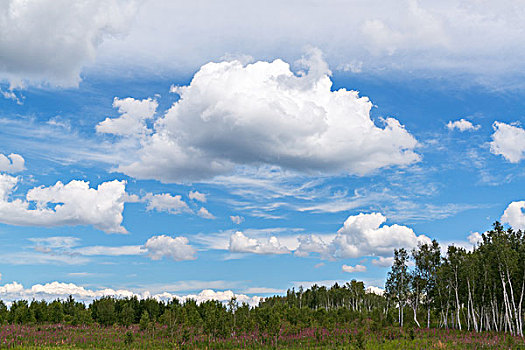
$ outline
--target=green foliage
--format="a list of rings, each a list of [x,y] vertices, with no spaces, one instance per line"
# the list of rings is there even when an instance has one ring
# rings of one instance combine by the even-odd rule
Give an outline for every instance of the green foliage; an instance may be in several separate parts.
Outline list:
[[[0,300],[0,325],[6,323],[8,319],[8,309],[6,305],[3,301]]]
[[[11,306],[8,318],[9,322],[15,324],[28,324],[33,323],[36,321],[33,314],[29,308],[28,302],[24,300],[15,301]]]
[[[134,323],[135,317],[135,312],[131,304],[126,302],[120,311],[119,316],[119,322],[120,324],[125,326],[129,326]]]
[[[149,329],[150,324],[150,320],[149,313],[145,310],[144,310],[140,319],[139,325],[141,330],[145,330]]]
[[[49,321],[52,323],[60,323],[63,321],[64,317],[63,304],[58,300],[54,300],[48,307],[49,317]]]
[[[112,325],[116,322],[115,303],[115,299],[108,297],[104,297],[104,298],[94,301],[92,305],[92,312],[94,320],[100,324],[104,326],[108,326]]]
[[[127,345],[129,345],[133,343],[134,339],[133,332],[128,330],[125,335],[124,343]]]
[[[363,330],[359,330],[355,338],[355,345],[357,349],[365,349],[366,340],[365,337]]]

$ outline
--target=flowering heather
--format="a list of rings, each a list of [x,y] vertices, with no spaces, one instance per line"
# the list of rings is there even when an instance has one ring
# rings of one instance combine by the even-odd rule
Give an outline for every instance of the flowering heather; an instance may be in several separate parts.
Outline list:
[[[298,330],[281,328],[274,336],[258,331],[246,333],[230,334],[225,337],[211,337],[192,327],[180,327],[173,329],[158,324],[152,325],[142,331],[137,324],[129,327],[119,326],[104,327],[99,325],[79,326],[57,324],[39,326],[35,325],[3,325],[0,329],[0,348],[12,349],[57,348],[69,349],[73,348],[84,349],[162,349],[166,348],[187,349],[240,349],[249,348],[262,349],[269,348],[298,349],[439,349],[450,349],[517,348],[525,345],[522,339],[502,333],[488,332],[479,333],[444,329],[403,329],[390,327],[375,331],[369,330],[365,327],[336,326],[331,329],[314,327]]]

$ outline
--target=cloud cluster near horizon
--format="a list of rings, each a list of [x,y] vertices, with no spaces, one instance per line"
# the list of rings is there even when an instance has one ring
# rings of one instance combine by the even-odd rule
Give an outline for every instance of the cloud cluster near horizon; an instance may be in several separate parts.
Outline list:
[[[412,229],[406,226],[398,225],[384,225],[386,217],[379,213],[350,215],[335,235],[296,234],[289,236],[272,236],[264,238],[259,235],[250,237],[239,231],[232,234],[229,238],[229,243],[221,248],[226,249],[233,253],[248,253],[265,255],[294,253],[294,256],[305,257],[313,253],[322,259],[333,260],[371,256],[376,258],[371,263],[380,266],[391,266],[390,258],[394,249],[403,248],[411,249],[416,247],[420,244],[430,243],[430,238],[424,235],[416,235]],[[345,272],[359,272],[363,267],[352,268],[346,267]]]
[[[127,289],[116,289],[106,288],[95,290],[85,288],[72,283],[54,282],[43,284],[36,284],[27,289],[21,284],[16,282],[0,285],[0,299],[7,302],[24,299],[27,300],[41,300],[52,301],[58,299],[66,299],[69,295],[73,296],[76,300],[84,302],[91,302],[92,300],[108,296],[119,298],[130,298],[135,297],[142,299],[152,298],[165,301],[170,301],[174,298],[183,301],[190,299],[194,300],[199,303],[211,300],[217,300],[223,302],[229,302],[234,296],[239,303],[246,303],[252,306],[256,306],[262,298],[258,296],[250,296],[243,294],[237,294],[230,290],[220,291],[215,291],[210,289],[206,289],[197,294],[190,294],[181,296],[168,292],[164,292],[153,294],[148,291],[137,293]]]

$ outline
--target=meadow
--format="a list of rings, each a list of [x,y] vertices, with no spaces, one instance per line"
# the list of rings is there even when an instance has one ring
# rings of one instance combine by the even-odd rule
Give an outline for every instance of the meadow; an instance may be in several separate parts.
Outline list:
[[[128,327],[122,326],[81,325],[77,326],[61,324],[52,325],[3,325],[0,329],[0,349],[180,349],[358,349],[525,349],[525,344],[522,338],[512,336],[507,333],[462,331],[447,329],[428,329],[389,327],[374,330],[364,324],[337,326],[331,329],[321,328],[309,328],[298,330],[282,328],[276,336],[271,336],[266,333],[252,332],[248,333],[230,334],[225,337],[211,337],[194,328],[184,327],[174,329],[158,324],[152,325],[147,329],[141,329],[137,324]]]

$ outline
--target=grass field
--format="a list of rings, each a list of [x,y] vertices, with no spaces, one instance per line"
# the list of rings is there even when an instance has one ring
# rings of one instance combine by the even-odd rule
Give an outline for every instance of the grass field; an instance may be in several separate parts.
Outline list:
[[[297,331],[282,331],[276,337],[254,332],[247,334],[233,334],[226,338],[214,338],[200,334],[194,329],[172,329],[158,325],[147,330],[141,330],[136,326],[129,327],[71,326],[59,325],[28,326],[8,325],[0,326],[0,349],[206,349],[376,349],[525,349],[524,340],[507,334],[486,332],[480,333],[439,329],[410,329],[386,328],[374,331],[347,327],[336,327],[330,330],[318,328],[310,328]]]

